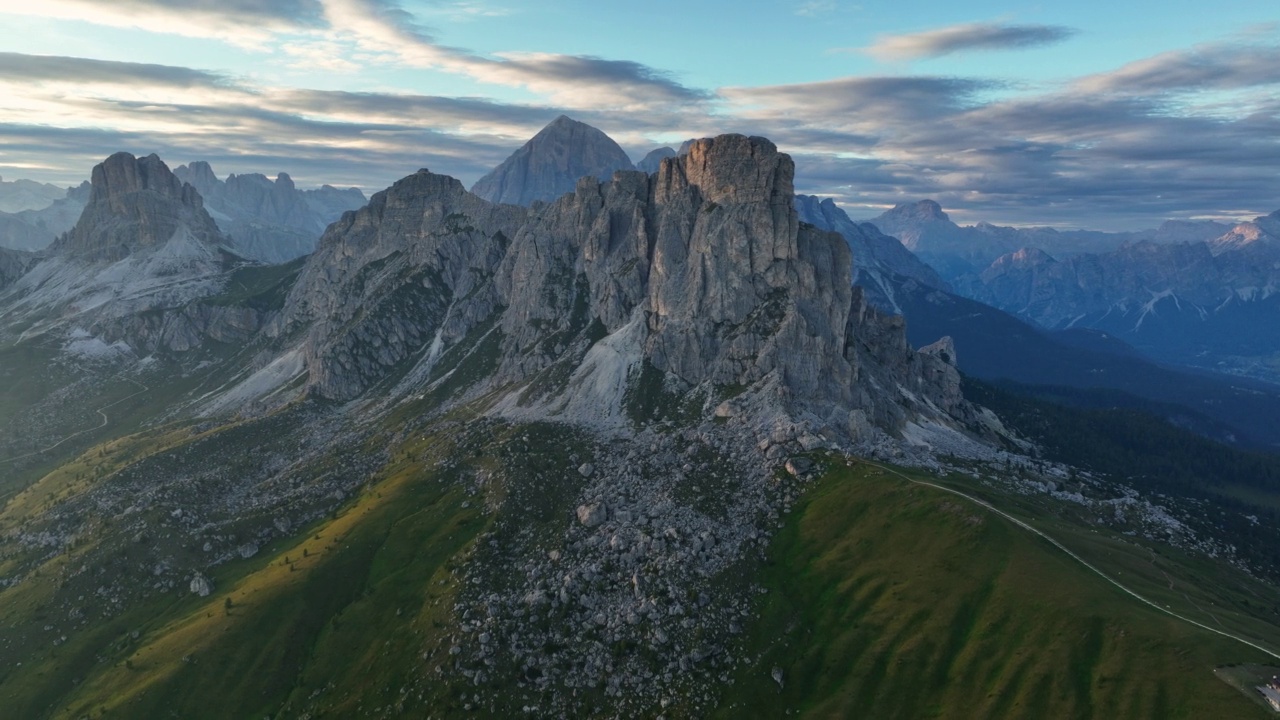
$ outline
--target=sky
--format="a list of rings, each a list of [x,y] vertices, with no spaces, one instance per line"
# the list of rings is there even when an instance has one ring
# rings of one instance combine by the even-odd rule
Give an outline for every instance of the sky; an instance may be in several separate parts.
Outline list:
[[[797,161],[797,191],[832,197],[855,218],[869,218],[898,203],[934,198],[959,222],[1121,230],[1151,227],[1166,219],[1246,219],[1280,209],[1280,4],[1269,0],[1077,0],[1069,3],[931,0],[655,0],[623,3],[559,0],[0,0],[0,175],[72,185],[88,177],[91,167],[116,150],[159,155],[171,166],[207,159],[217,174],[287,171],[299,186],[355,185],[372,194],[422,166],[472,183],[554,118],[564,113],[606,131],[637,160],[654,147],[729,132],[767,136]]]

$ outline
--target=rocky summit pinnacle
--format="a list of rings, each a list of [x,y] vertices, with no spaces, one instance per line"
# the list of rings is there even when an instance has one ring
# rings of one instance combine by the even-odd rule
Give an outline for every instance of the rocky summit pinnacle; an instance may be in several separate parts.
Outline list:
[[[226,243],[213,220],[204,209],[202,198],[193,186],[179,180],[155,153],[140,159],[124,151],[111,156],[93,169],[89,201],[75,227],[54,244],[54,253],[91,261],[115,261],[141,250],[158,248],[176,240],[193,240],[198,243],[221,248]]]
[[[606,181],[615,171],[634,169],[629,157],[613,140],[600,130],[562,115],[547,126],[501,164],[473,185],[471,192],[491,202],[528,206],[536,201],[550,201],[573,190],[578,179],[587,175]]]

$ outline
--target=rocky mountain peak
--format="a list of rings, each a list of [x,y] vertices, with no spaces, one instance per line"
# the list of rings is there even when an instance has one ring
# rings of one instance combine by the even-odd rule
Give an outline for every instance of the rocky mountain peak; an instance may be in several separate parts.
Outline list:
[[[210,247],[224,247],[225,241],[214,222],[205,210],[201,196],[193,186],[182,182],[155,153],[139,159],[124,151],[111,156],[92,170],[89,201],[74,228],[54,244],[55,252],[93,261],[115,261],[141,250],[161,247],[182,237]]]
[[[600,130],[562,115],[544,128],[500,165],[473,185],[471,192],[491,202],[521,205],[529,205],[536,201],[551,201],[573,190],[578,179],[585,176],[607,179],[616,171],[634,169],[630,159],[620,146]]]
[[[118,208],[133,194],[148,191],[156,193],[178,202],[202,204],[198,194],[188,191],[184,194],[184,183],[176,177],[155,153],[139,159],[127,152],[117,152],[92,169],[90,203],[107,202]]]
[[[207,198],[220,183],[219,179],[214,173],[209,163],[205,161],[194,161],[186,165],[180,166],[174,169],[174,174],[180,179],[190,184],[200,192],[203,197]]]
[[[668,166],[672,172],[680,172],[688,183],[699,188],[704,199],[711,202],[728,204],[763,203],[791,208],[794,195],[794,163],[788,155],[781,153],[772,142],[764,138],[731,134],[696,140],[679,162]],[[660,174],[659,188],[666,184]]]
[[[926,221],[936,221],[949,222],[950,218],[937,202],[929,199],[925,199],[914,203],[905,203],[899,204],[882,215],[879,219],[895,219],[901,221],[921,222]]]
[[[667,147],[662,147],[653,150],[646,154],[644,158],[636,165],[636,169],[649,174],[653,174],[659,171],[662,159],[678,156],[676,152],[673,148]]]

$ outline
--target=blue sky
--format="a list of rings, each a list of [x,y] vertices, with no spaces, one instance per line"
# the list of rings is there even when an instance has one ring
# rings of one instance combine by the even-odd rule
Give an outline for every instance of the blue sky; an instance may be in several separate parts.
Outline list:
[[[478,0],[0,0],[0,90],[11,100],[0,111],[0,175],[67,183],[86,177],[92,164],[114,151],[157,152],[172,165],[207,158],[218,173],[287,171],[301,184],[356,184],[371,192],[422,166],[472,182],[562,111],[606,130],[638,159],[647,149],[688,137],[735,131],[767,135],[797,159],[799,190],[834,197],[859,218],[923,196],[937,199],[959,220],[1117,229],[1150,226],[1167,217],[1248,218],[1280,207],[1280,7],[1259,0],[1083,2],[1072,3],[796,0],[626,3]]]

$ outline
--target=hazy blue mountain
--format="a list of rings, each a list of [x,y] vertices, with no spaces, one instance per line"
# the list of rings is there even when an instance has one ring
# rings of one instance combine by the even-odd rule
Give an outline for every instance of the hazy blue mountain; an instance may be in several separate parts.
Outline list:
[[[657,173],[663,159],[671,157],[676,157],[677,153],[673,148],[667,147],[662,147],[653,150],[646,154],[644,158],[636,165],[636,169],[650,174]]]
[[[1109,253],[1076,255],[1059,259],[1044,251],[1025,249],[1000,257],[979,274],[958,279],[954,284],[961,293],[1029,319],[1046,329],[1091,328],[1112,334],[1160,361],[1240,373],[1280,382],[1276,361],[1280,360],[1280,239],[1275,233],[1278,225],[1275,214],[1238,225],[1208,242],[1158,244],[1151,241],[1132,243]]]
[[[175,175],[197,189],[204,199],[207,208],[223,232],[233,240],[238,252],[246,257],[269,263],[283,263],[313,251],[316,242],[327,226],[347,211],[359,208],[367,202],[363,192],[356,188],[338,189],[327,185],[313,190],[299,190],[287,173],[279,173],[275,180],[255,173],[228,176],[225,180],[218,178],[207,162],[197,161],[174,169]]]
[[[923,200],[918,202],[901,204],[869,221],[885,233],[898,238],[904,245],[948,280],[981,271],[1001,256],[1026,248],[1039,249],[1060,258],[1086,253],[1110,252],[1124,245],[1146,240],[1158,243],[1205,241],[1223,234],[1230,226],[1210,221],[1168,221],[1157,229],[1134,232],[1105,232],[1086,230],[1060,230],[1044,227],[1013,228],[983,222],[970,226],[961,226],[952,221],[935,201]]]
[[[471,192],[491,202],[528,206],[536,201],[550,201],[572,191],[580,178],[590,176],[602,181],[611,177],[615,171],[635,169],[625,151],[604,133],[595,128],[562,115],[549,124],[502,163],[472,186]]]

